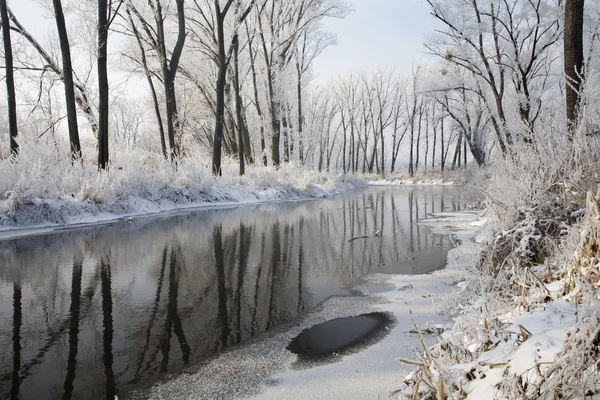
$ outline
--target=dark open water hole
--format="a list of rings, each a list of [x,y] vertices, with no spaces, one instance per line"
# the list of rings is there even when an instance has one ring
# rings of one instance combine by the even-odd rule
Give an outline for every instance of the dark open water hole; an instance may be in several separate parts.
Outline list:
[[[430,213],[461,209],[457,188],[373,188],[326,200],[197,211],[177,216],[146,218],[99,227],[71,230],[42,236],[0,241],[0,398],[41,399],[89,399],[123,397],[134,388],[148,385],[170,373],[174,373],[303,315],[330,296],[351,294],[347,287],[362,276],[372,272],[408,274],[427,273],[444,267],[447,252],[452,246],[449,238],[432,234],[414,222]]]
[[[307,360],[322,359],[351,351],[380,335],[395,322],[388,314],[380,312],[374,312],[351,317],[334,319],[311,327],[304,330],[290,342],[286,349],[292,352]]]

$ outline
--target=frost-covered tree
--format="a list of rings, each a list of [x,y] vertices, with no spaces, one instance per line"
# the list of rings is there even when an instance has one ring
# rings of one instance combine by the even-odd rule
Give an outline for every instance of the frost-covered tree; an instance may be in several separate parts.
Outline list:
[[[284,71],[293,59],[295,47],[304,32],[316,29],[322,19],[328,17],[344,17],[349,10],[348,5],[341,0],[262,0],[257,3],[257,10],[256,21],[258,25],[258,34],[261,51],[266,71],[268,102],[272,135],[271,151],[273,164],[279,166],[281,162],[280,149],[280,144],[283,113],[285,103],[283,99]]]
[[[467,0],[427,0],[435,17],[447,28],[426,46],[429,50],[447,62],[470,72],[478,85],[485,90],[486,99],[492,106],[491,122],[500,148],[506,155],[515,142],[532,143],[539,116],[543,106],[543,94],[553,83],[550,69],[557,56],[556,46],[562,34],[559,23],[560,7],[559,1],[547,0],[520,1],[516,0],[493,0],[489,1]],[[517,115],[512,115],[513,108],[518,111]],[[520,121],[520,126],[514,121]]]
[[[147,46],[153,51],[159,66],[160,74],[159,78],[163,83],[167,125],[167,135],[169,143],[169,158],[174,162],[178,154],[178,149],[176,137],[181,134],[180,130],[181,126],[178,116],[177,97],[175,82],[187,35],[184,0],[175,0],[176,10],[172,10],[172,5],[168,4],[166,9],[162,0],[150,0],[145,4],[135,4],[133,0],[128,0],[126,6],[132,30],[140,46]],[[170,40],[165,27],[167,19],[170,15],[175,17],[176,41],[171,51],[167,47]],[[147,50],[143,50],[143,63],[148,63]],[[134,20],[140,25],[141,29],[135,25]]]

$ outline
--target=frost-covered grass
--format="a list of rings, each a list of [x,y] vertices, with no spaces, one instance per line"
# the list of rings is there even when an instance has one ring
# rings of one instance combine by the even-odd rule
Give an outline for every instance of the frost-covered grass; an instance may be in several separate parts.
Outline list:
[[[197,158],[189,156],[180,159],[176,165],[164,160],[158,153],[143,150],[115,152],[108,171],[99,171],[93,162],[73,163],[64,154],[50,151],[37,151],[33,147],[23,150],[16,160],[0,160],[0,230],[37,226],[47,226],[102,221],[128,216],[207,205],[246,203],[253,203],[276,200],[291,200],[321,197],[343,192],[367,185],[362,178],[315,172],[294,164],[287,164],[278,169],[272,167],[248,166],[244,177],[239,177],[236,161],[228,160],[223,167],[223,177],[213,177],[210,167]]]
[[[598,305],[598,278],[600,231],[600,213],[597,199],[589,195],[586,218],[582,219],[583,213],[554,203],[523,210],[518,223],[512,230],[496,233],[485,247],[480,262],[470,266],[467,280],[459,284],[462,290],[448,298],[442,311],[454,315],[454,328],[444,334],[444,339],[427,352],[419,362],[428,368],[426,372],[421,368],[407,377],[407,386],[399,397],[427,399],[438,399],[440,389],[448,399],[556,399],[583,399],[597,392],[600,387],[598,368],[596,364],[600,334],[600,313]],[[429,382],[423,383],[426,376],[437,378],[438,386]],[[554,239],[555,248],[546,247],[550,239]]]

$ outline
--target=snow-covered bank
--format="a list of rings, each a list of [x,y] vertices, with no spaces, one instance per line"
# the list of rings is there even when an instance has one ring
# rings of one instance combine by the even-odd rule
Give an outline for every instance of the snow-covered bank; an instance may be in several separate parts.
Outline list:
[[[461,170],[458,171],[448,171],[444,172],[438,171],[431,171],[419,172],[412,177],[408,174],[404,173],[396,173],[388,174],[384,177],[369,175],[366,177],[370,186],[443,186],[464,185],[466,181],[465,171]]]
[[[370,180],[368,183],[373,186],[420,186],[433,185],[438,186],[443,185],[450,186],[458,184],[454,180],[434,179],[379,179],[375,180]]]
[[[600,310],[598,306],[598,279],[600,231],[600,209],[598,197],[588,192],[586,210],[580,210],[577,205],[559,198],[521,209],[512,229],[494,233],[480,262],[472,267],[469,278],[463,285],[463,291],[449,299],[447,308],[455,310],[454,328],[444,335],[444,340],[425,351],[417,362],[420,368],[407,376],[406,387],[398,396],[402,399],[435,399],[443,397],[453,399],[578,399],[597,398],[600,393],[600,376],[597,363],[600,332]]]
[[[9,182],[3,182],[4,199],[0,200],[0,231],[4,231],[3,237],[7,236],[6,232],[26,229],[100,223],[119,219],[164,212],[210,206],[224,206],[327,197],[367,186],[366,181],[361,177],[327,174],[289,165],[278,169],[266,167],[251,167],[243,178],[235,175],[235,165],[229,165],[222,178],[214,178],[209,169],[192,163],[182,163],[176,168],[166,163],[160,169],[146,170],[150,165],[141,164],[135,174],[132,167],[126,171],[114,169],[107,173],[76,166],[68,169],[62,178],[53,176],[54,172],[47,170],[46,183],[42,177],[35,177],[36,167],[32,168],[33,176],[17,176]],[[13,165],[13,172],[22,171]]]

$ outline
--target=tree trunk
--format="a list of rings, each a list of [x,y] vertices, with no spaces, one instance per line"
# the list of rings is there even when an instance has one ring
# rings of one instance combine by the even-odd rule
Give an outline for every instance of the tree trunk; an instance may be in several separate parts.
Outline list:
[[[579,113],[579,98],[584,70],[583,35],[584,0],[565,0],[565,7],[564,44],[564,66],[566,82],[566,95],[567,117],[570,131],[573,132],[577,128]]]
[[[61,50],[63,66],[63,73],[68,124],[70,143],[71,156],[73,160],[81,158],[81,149],[78,129],[74,86],[73,77],[70,48],[64,15],[62,7],[61,0],[53,0],[55,16]]]
[[[178,126],[177,117],[177,112],[176,95],[174,78],[171,73],[171,71],[167,68],[164,72],[163,76],[165,92],[167,124],[167,134],[169,143],[170,159],[172,162],[176,160],[177,154],[175,139],[176,126]]]
[[[109,88],[107,64],[108,40],[108,0],[98,0],[98,19],[97,23],[98,37],[98,57],[97,61],[99,93],[98,137],[98,167],[102,169],[107,169],[109,158],[109,142],[108,138],[109,110]]]
[[[284,149],[283,159],[285,163],[289,163],[290,159],[290,138],[287,114],[283,109],[281,113],[282,117],[282,121],[283,137],[284,141],[283,145]]]
[[[16,97],[14,85],[14,73],[12,47],[10,32],[10,22],[8,13],[6,0],[0,0],[0,14],[2,27],[5,61],[5,75],[7,91],[7,96],[10,139],[10,151],[13,156],[17,155],[19,149],[17,141],[18,132],[16,106]]]
[[[279,101],[275,100],[276,95],[274,91],[275,80],[274,79],[274,74],[269,66],[267,72],[268,78],[269,94],[271,105],[271,114],[272,136],[272,161],[274,166],[279,167],[281,163],[280,158],[280,143],[281,129],[279,117],[278,118],[280,105]]]
[[[245,175],[245,157],[244,134],[243,135],[244,125],[242,115],[242,100],[240,94],[239,64],[239,40],[237,35],[233,38],[234,54],[234,88],[235,96],[236,114],[238,133],[238,147],[239,169],[240,176]]]
[[[469,140],[465,140],[463,146],[463,153],[464,161],[463,163],[464,165],[465,170],[467,166],[468,153],[467,150],[467,141]]]
[[[299,160],[301,165],[304,165],[304,154],[303,131],[303,120],[302,97],[302,85],[301,72],[302,71],[298,70],[297,87],[297,96],[298,118],[298,140]],[[345,159],[345,153],[344,155],[344,161]],[[344,139],[345,142],[345,136]],[[345,150],[345,144],[344,147]],[[345,171],[345,165],[344,168]]]
[[[252,42],[250,42],[248,47],[250,56],[250,67],[251,67],[255,107],[257,112],[260,124],[260,133],[261,153],[263,165],[267,167],[268,161],[266,151],[266,144],[264,135],[265,131],[263,115],[260,105],[258,90],[257,79],[257,75],[255,63],[255,57],[256,53],[253,52],[252,47]],[[247,22],[246,23],[246,28],[247,36],[250,37],[251,36]]]
[[[452,170],[454,170],[457,166],[460,167],[461,161],[461,157],[460,155],[462,147],[462,135],[459,135],[456,145],[452,163]]]
[[[410,144],[409,165],[409,175],[411,178],[414,177],[414,171],[415,173],[414,166],[414,120],[411,124],[410,140]]]
[[[170,62],[167,58],[167,52],[164,31],[164,19],[162,13],[162,7],[160,1],[155,2],[155,19],[157,24],[159,53],[161,61],[166,103],[167,123],[167,132],[170,149],[170,158],[173,163],[177,159],[178,153],[175,140],[175,133],[179,130],[180,124],[178,117],[176,98],[175,81],[183,48],[185,43],[186,35],[184,8],[184,0],[176,0],[178,24],[178,32],[177,41],[171,55]]]
[[[164,127],[158,100],[158,96],[152,78],[151,72],[148,66],[145,48],[144,48],[140,34],[135,25],[129,9],[128,7],[126,10],[132,29],[140,50],[141,60],[149,87],[151,92],[154,108],[156,118],[160,136],[161,148],[164,156],[167,161],[169,159],[166,146]]]
[[[216,86],[217,97],[215,129],[212,160],[212,171],[214,175],[222,176],[221,167],[221,158],[224,129],[225,107],[225,91],[227,70],[224,37],[224,19],[221,12],[219,1],[215,0],[218,48],[218,58],[219,68]]]
[[[447,149],[445,149],[444,134],[444,117],[442,117],[441,122],[440,132],[441,152],[441,171],[444,172],[446,159]]]

